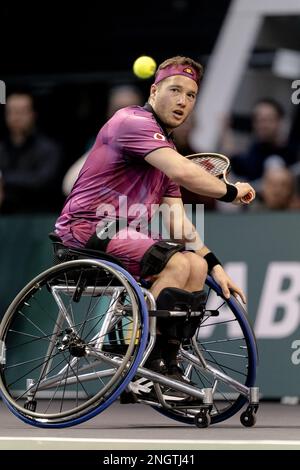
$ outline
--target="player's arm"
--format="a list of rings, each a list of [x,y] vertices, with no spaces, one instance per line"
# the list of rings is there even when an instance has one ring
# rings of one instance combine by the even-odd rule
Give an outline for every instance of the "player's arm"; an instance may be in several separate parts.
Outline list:
[[[160,170],[176,183],[197,194],[214,198],[222,198],[227,192],[227,187],[225,183],[216,177],[211,175],[204,170],[187,159],[171,148],[164,147],[151,152],[144,158],[147,162]],[[249,192],[251,188],[249,184],[245,183],[240,183],[237,187],[238,192],[235,201],[238,201]]]
[[[179,241],[186,244],[187,249],[191,249],[204,258],[211,251],[204,243],[195,227],[186,214],[183,203],[181,198],[169,197],[164,197],[161,203],[167,205],[170,210],[162,210],[163,218],[166,229],[170,233],[170,237],[177,241]]]
[[[161,205],[163,217],[164,224],[171,238],[175,240],[180,242],[185,243],[188,249],[195,249],[199,250],[203,248],[204,244],[194,226],[187,216],[184,208],[183,203],[181,198],[171,197],[164,197]]]

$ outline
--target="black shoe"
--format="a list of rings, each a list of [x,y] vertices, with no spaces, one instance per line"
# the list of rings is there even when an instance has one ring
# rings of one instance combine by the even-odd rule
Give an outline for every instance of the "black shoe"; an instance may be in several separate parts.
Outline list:
[[[130,404],[137,403],[137,398],[135,394],[132,391],[125,389],[121,394],[119,398],[120,398],[120,404]]]
[[[176,380],[187,385],[193,385],[184,375],[182,369],[177,365],[171,365],[168,369],[163,359],[156,359],[151,361],[146,361],[144,368],[145,367],[155,372],[162,374],[172,380]],[[141,399],[147,401],[159,401],[155,391],[153,381],[144,377],[141,377],[131,382],[130,387],[132,392],[136,395],[137,399]],[[187,401],[191,399],[190,395],[181,391],[170,388],[166,386],[160,385],[160,387],[164,400],[173,401]]]
[[[175,380],[177,380],[183,382],[188,385],[192,383],[191,382],[184,374],[184,371],[176,364],[177,365],[173,365],[169,366],[167,376]]]
[[[162,374],[168,378],[173,380],[177,380],[186,384],[190,384],[190,381],[183,376],[183,371],[176,365],[175,367],[174,365],[168,368],[167,367],[163,359],[157,359],[147,363],[146,361],[145,367],[158,373]],[[137,397],[145,400],[158,401],[158,399],[154,387],[153,382],[150,380],[142,377],[131,383],[131,390],[135,393]],[[164,399],[174,401],[182,401],[187,400],[191,397],[189,395],[183,392],[161,385],[160,384],[161,391]]]
[[[184,376],[184,373],[182,369],[177,365],[172,365],[170,366],[169,366],[167,374],[165,374],[167,378],[181,382],[185,384],[186,385],[192,385],[192,384],[189,379]],[[163,387],[162,393],[165,400],[171,400],[175,401],[188,400],[191,398],[189,394],[178,390],[170,389],[172,388]]]
[[[140,399],[157,402],[158,400],[154,387],[153,381],[144,377],[141,377],[131,382],[130,387],[132,391],[138,399]],[[145,363],[144,367],[158,373],[165,375],[167,374],[168,370],[163,359],[156,359],[149,361],[149,358]]]
[[[149,361],[148,359],[146,362],[144,366],[146,368],[158,373],[165,375],[168,373],[168,369],[165,362],[162,358],[158,358],[160,359],[156,359]]]

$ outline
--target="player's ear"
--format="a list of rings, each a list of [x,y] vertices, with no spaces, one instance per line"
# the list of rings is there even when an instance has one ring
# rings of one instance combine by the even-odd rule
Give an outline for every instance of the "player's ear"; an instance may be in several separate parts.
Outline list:
[[[150,90],[150,97],[154,98],[157,92],[158,87],[156,86],[158,85],[152,84]]]

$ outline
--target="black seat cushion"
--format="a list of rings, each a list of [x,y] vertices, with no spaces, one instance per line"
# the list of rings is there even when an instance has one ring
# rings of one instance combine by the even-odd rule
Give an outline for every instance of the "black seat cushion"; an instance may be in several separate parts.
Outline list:
[[[101,259],[112,262],[118,265],[124,269],[126,269],[120,260],[116,257],[108,253],[97,250],[83,248],[79,248],[69,247],[63,244],[63,243],[59,236],[56,233],[52,232],[48,235],[53,244],[54,256],[54,260],[55,264],[67,261],[78,259],[90,259],[88,258],[97,259]]]

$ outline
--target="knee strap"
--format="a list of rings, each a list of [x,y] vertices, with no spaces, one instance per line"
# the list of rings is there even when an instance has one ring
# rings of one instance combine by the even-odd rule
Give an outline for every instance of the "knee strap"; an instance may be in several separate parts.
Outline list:
[[[182,243],[178,243],[171,241],[166,241],[162,240],[153,244],[145,253],[140,263],[141,269],[141,277],[145,277],[156,274],[160,273],[164,268],[171,257],[176,253],[185,249],[184,245]]]

